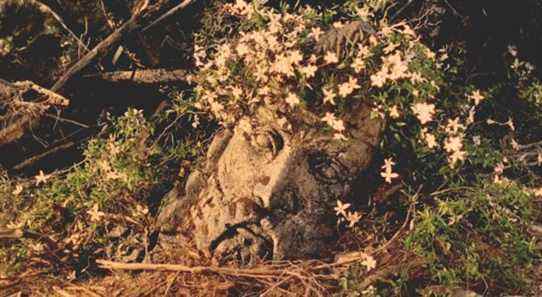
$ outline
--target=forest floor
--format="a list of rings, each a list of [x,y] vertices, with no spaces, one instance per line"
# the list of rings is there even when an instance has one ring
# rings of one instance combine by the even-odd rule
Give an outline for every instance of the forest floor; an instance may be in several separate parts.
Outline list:
[[[533,0],[521,4],[451,1],[325,1],[255,1],[245,6],[245,1],[168,0],[110,1],[78,0],[0,0],[0,296],[459,296],[542,296],[542,83],[540,79],[542,32],[542,4]],[[273,32],[285,45],[292,35],[306,58],[293,75],[274,80],[270,70],[269,92],[299,91],[278,109],[284,115],[307,108],[317,120],[303,127],[326,125],[319,130],[347,139],[342,117],[353,107],[343,98],[349,95],[373,99],[374,115],[381,115],[386,123],[372,160],[360,178],[356,177],[352,197],[339,197],[334,212],[338,234],[334,249],[319,259],[259,260],[249,266],[231,262],[224,264],[197,248],[190,227],[166,236],[156,225],[169,193],[182,192],[190,174],[203,166],[209,146],[218,132],[235,124],[227,122],[242,113],[256,114],[252,105],[233,94],[234,101],[208,99],[221,91],[254,88],[253,97],[263,88],[250,78],[259,70],[241,58],[235,60],[223,52],[250,53],[261,32]],[[318,67],[308,58],[317,48],[308,41],[320,30],[338,30],[352,20],[365,20],[376,32],[337,43],[337,58],[329,50]],[[344,55],[360,52],[363,68],[354,58],[341,64]],[[277,15],[285,27],[273,31],[273,16]],[[302,22],[307,28],[297,30],[287,22]],[[338,92],[329,100],[330,86]],[[350,78],[360,73],[359,84]]]

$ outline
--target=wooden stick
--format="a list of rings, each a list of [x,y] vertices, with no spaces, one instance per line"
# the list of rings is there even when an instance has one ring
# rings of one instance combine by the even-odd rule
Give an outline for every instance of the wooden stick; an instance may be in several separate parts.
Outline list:
[[[1,101],[6,99],[7,104],[19,104],[24,108],[18,107],[26,112],[21,116],[0,130],[0,146],[17,140],[23,136],[26,130],[34,126],[41,118],[44,112],[52,106],[66,107],[69,103],[69,100],[62,96],[56,93],[41,87],[38,85],[30,81],[24,81],[8,84],[0,81],[0,95],[9,97],[0,97]],[[36,102],[25,102],[16,98],[27,91],[33,90],[45,97],[44,100]],[[29,107],[34,107],[31,111]]]
[[[0,227],[0,240],[11,240],[23,238],[24,234],[24,231],[20,229],[13,229]]]
[[[76,145],[75,141],[71,141],[54,147],[44,152],[34,156],[20,163],[13,167],[13,170],[17,170],[18,171],[33,164],[42,159],[46,157],[59,151],[67,149]]]
[[[183,82],[187,82],[187,71],[180,69],[169,70],[165,69],[143,69],[145,70],[123,71],[109,72],[100,74],[84,76],[87,78],[97,78],[112,82],[129,82],[139,84],[157,84],[162,83]]]
[[[179,264],[158,264],[136,263],[126,263],[103,260],[95,260],[98,265],[99,263],[99,267],[114,270],[143,270],[166,271],[184,272],[196,274],[209,273],[221,274],[233,276],[240,276],[256,278],[264,278],[275,277],[282,273],[282,270],[275,270],[262,268],[244,269],[239,269],[204,266],[196,266],[192,267]]]
[[[75,297],[75,295],[73,295],[68,292],[67,292],[59,287],[55,286],[53,286],[53,290],[58,294],[63,297]]]
[[[143,28],[142,32],[144,32],[153,27],[167,18],[173,15],[186,7],[194,1],[192,0],[185,0],[165,13],[157,19],[147,26]]]
[[[36,0],[27,0],[31,3],[44,13],[48,13],[49,14],[60,24],[62,28],[68,32],[78,43],[80,47],[81,47],[87,51],[89,50],[88,48],[73,31],[68,28],[63,19],[48,6],[41,2]]]
[[[143,16],[148,3],[146,0],[144,7],[135,12],[130,19],[114,32],[101,42],[76,63],[68,69],[68,71],[60,78],[56,82],[51,89],[54,93],[55,92],[62,88],[69,79],[84,68],[99,55],[108,51],[113,45],[118,43],[122,38],[141,27],[140,21]],[[142,30],[144,31],[160,22],[166,18],[174,14],[188,6],[193,0],[186,0],[181,3],[164,14]]]
[[[48,105],[53,105],[61,107],[67,107],[69,104],[69,100],[55,92],[44,88],[30,81],[22,81],[13,83],[14,86],[24,91],[33,90],[41,94],[47,98],[39,102],[39,104]]]
[[[119,28],[102,41],[82,58],[72,66],[68,70],[64,75],[58,79],[51,89],[54,92],[60,90],[71,77],[76,74],[84,68],[95,58],[99,55],[104,53],[108,51],[110,47],[111,47],[122,39],[122,37],[132,32],[139,27],[139,22],[140,14],[135,14]]]

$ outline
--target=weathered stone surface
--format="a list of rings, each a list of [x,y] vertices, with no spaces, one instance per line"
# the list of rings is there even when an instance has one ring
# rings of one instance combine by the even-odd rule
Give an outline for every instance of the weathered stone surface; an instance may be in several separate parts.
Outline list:
[[[193,233],[197,247],[222,260],[237,260],[248,264],[255,257],[274,259],[288,259],[320,256],[336,239],[336,219],[333,209],[337,199],[342,199],[349,193],[351,181],[370,164],[374,148],[378,144],[383,123],[381,119],[370,119],[370,107],[361,104],[356,110],[352,111],[350,120],[351,136],[345,144],[334,140],[332,135],[319,130],[290,132],[278,126],[275,121],[260,122],[259,128],[250,134],[239,125],[231,130],[225,130],[217,135],[209,151],[204,172],[196,171],[188,179],[184,197],[176,197],[160,216],[160,225],[171,221],[190,220],[194,228]],[[172,192],[174,197],[179,192]]]
[[[184,225],[188,221],[192,224],[194,240],[198,248],[222,261],[232,260],[250,264],[255,258],[284,259],[319,257],[333,248],[337,236],[336,217],[333,209],[338,199],[343,199],[351,190],[352,181],[370,164],[376,146],[379,142],[384,120],[370,118],[371,108],[367,103],[352,103],[347,122],[349,138],[345,143],[334,139],[332,133],[327,133],[316,125],[308,125],[285,130],[274,117],[275,113],[263,108],[255,116],[242,119],[235,127],[221,131],[215,137],[207,152],[205,164],[190,176],[183,195],[177,190],[167,195],[170,202],[160,214],[158,222],[159,226]],[[363,32],[368,30],[362,22],[355,22],[339,30],[333,29],[324,38],[319,50],[340,50],[349,39],[363,37]],[[247,129],[246,123],[257,123],[254,129]]]

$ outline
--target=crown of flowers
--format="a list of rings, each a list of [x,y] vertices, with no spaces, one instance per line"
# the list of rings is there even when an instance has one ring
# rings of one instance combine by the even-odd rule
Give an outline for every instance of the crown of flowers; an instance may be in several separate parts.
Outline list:
[[[373,116],[398,121],[414,119],[419,127],[419,139],[430,149],[436,148],[439,142],[436,135],[439,128],[434,118],[438,115],[435,100],[442,77],[440,71],[445,54],[439,57],[419,41],[417,34],[405,23],[389,25],[382,21],[369,21],[376,30],[371,34],[343,42],[334,47],[321,50],[320,42],[331,28],[338,32],[349,24],[340,20],[327,25],[323,17],[307,6],[293,13],[276,10],[253,3],[237,0],[235,4],[227,4],[224,10],[240,19],[241,23],[238,36],[219,45],[208,55],[205,49],[197,48],[195,55],[199,70],[194,79],[196,83],[197,107],[208,112],[223,125],[231,125],[248,115],[254,115],[263,107],[272,111],[280,124],[287,129],[299,128],[311,118],[310,125],[314,126],[314,120],[334,134],[335,138],[344,140],[348,138],[349,123],[344,119],[356,102],[363,102],[373,107]],[[442,142],[451,164],[464,159],[465,155],[462,149],[462,133],[467,125],[472,122],[473,109],[484,97],[478,92],[467,96],[476,103],[455,127]],[[358,13],[359,18],[368,16]]]

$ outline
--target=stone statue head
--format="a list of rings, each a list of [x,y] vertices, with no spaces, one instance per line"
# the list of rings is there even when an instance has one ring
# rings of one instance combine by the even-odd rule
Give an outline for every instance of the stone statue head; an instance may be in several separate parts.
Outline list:
[[[197,248],[224,262],[232,260],[247,264],[258,258],[278,260],[321,257],[324,252],[331,250],[337,238],[337,219],[334,208],[338,200],[343,200],[352,190],[352,184],[361,172],[369,166],[384,124],[383,119],[371,117],[372,105],[359,97],[351,99],[340,113],[340,125],[325,125],[328,120],[317,115],[326,109],[325,104],[314,101],[310,107],[293,109],[300,99],[274,100],[284,92],[298,88],[299,84],[289,85],[292,77],[275,75],[274,92],[263,91],[268,85],[262,82],[261,90],[250,91],[254,97],[243,103],[235,100],[223,102],[220,94],[229,93],[218,82],[225,79],[222,70],[232,76],[234,81],[244,81],[243,72],[233,72],[224,68],[224,60],[232,59],[232,63],[244,63],[245,59],[242,48],[236,47],[237,54],[233,55],[228,44],[200,73],[200,94],[204,95],[210,112],[229,124],[215,136],[209,148],[202,168],[193,172],[188,179],[184,191],[172,191],[169,198],[175,200],[160,213],[158,222],[162,228],[166,225],[189,225]],[[355,21],[327,32],[308,50],[322,56],[326,53],[335,53],[337,57],[349,54],[353,51],[344,51],[347,45],[363,40],[365,33],[374,34],[362,21]],[[247,33],[241,38],[247,47],[254,47],[252,59],[259,59],[258,45],[265,49],[268,44],[261,36],[272,39],[275,33],[270,27],[266,32]],[[285,35],[295,43],[300,40],[298,25],[306,26],[302,18],[269,13],[270,19],[281,20],[293,31]],[[276,51],[274,64],[279,70],[281,63],[297,63],[302,55],[278,47],[266,51]],[[323,72],[336,68],[322,65]],[[318,63],[315,55],[308,63]],[[268,72],[279,71],[269,67]],[[333,118],[332,113],[327,113],[326,117]],[[264,81],[265,77],[257,76]]]
[[[371,107],[361,103],[353,108],[346,119],[350,134],[347,140],[338,140],[318,125],[307,125],[285,129],[273,115],[262,108],[256,116],[258,124],[252,127],[249,123],[256,119],[249,117],[244,118],[232,128],[223,130],[215,136],[208,150],[203,168],[192,173],[189,177],[182,197],[175,191],[173,195],[175,202],[162,212],[159,219],[161,224],[173,220],[176,224],[189,222],[192,227],[195,244],[201,250],[222,261],[232,260],[249,263],[257,258],[281,260],[288,259],[320,257],[323,252],[332,248],[337,237],[337,218],[333,210],[337,200],[342,199],[351,191],[352,181],[370,164],[374,149],[379,141],[383,123],[381,119],[371,119]]]

